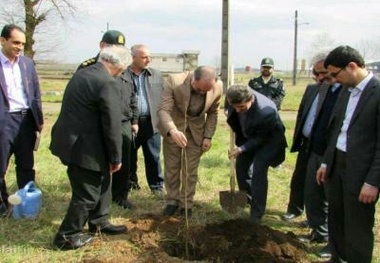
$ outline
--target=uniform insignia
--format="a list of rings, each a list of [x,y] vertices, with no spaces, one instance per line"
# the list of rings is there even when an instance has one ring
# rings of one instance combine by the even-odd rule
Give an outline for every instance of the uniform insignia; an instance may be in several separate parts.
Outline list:
[[[80,68],[83,68],[91,65],[95,63],[96,63],[96,59],[95,58],[92,58],[88,59],[81,63]]]
[[[117,40],[118,42],[118,44],[124,44],[125,40],[124,42],[124,36],[123,35],[119,35]]]

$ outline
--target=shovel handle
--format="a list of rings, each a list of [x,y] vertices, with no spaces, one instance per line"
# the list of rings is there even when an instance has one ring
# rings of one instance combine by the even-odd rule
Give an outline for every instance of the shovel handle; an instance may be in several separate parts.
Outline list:
[[[233,194],[235,191],[235,161],[236,163],[235,158],[230,158],[230,189]],[[231,153],[234,149],[235,143],[235,135],[232,129],[230,129],[230,141],[229,148],[230,146],[230,151]]]

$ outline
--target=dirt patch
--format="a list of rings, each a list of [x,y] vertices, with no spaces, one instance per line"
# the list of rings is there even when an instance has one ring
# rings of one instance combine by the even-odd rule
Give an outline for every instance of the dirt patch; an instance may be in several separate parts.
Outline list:
[[[108,259],[97,257],[85,262],[126,262],[126,257],[132,262],[189,262],[193,261],[212,262],[294,262],[309,262],[304,245],[297,241],[294,234],[290,233],[286,234],[272,229],[264,225],[258,225],[242,219],[229,220],[219,223],[203,225],[204,226],[188,224],[179,218],[173,217],[166,217],[150,214],[141,218],[131,219],[128,223],[130,245],[126,246],[126,242],[115,241],[113,257]]]

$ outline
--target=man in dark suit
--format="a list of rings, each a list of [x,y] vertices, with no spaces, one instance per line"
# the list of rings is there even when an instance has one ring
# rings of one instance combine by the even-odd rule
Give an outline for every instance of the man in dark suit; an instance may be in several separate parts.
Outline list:
[[[342,84],[344,88],[338,99],[329,127],[329,143],[321,165],[317,172],[317,182],[327,184],[329,205],[328,216],[328,224],[332,255],[331,262],[356,262],[371,263],[374,240],[373,231],[375,211],[375,206],[379,196],[380,178],[380,135],[379,131],[380,119],[379,107],[380,103],[380,81],[366,70],[364,60],[358,51],[348,46],[339,46],[330,52],[324,63],[332,80]]]
[[[327,219],[327,201],[324,189],[316,184],[315,173],[320,164],[320,160],[325,150],[327,142],[327,137],[326,130],[331,113],[341,88],[339,84],[331,85],[327,82],[327,71],[324,67],[324,60],[327,54],[322,52],[313,57],[313,70],[314,78],[317,83],[308,86],[301,101],[300,107],[299,107],[291,151],[299,151],[297,158],[294,172],[291,181],[291,188],[287,212],[282,218],[284,221],[290,221],[301,215],[305,204],[307,219],[307,224],[314,231],[308,236],[299,238],[304,242],[325,242],[328,240]],[[328,247],[319,255],[328,256]]]
[[[52,129],[52,139],[50,147],[52,153],[60,158],[63,164],[68,166],[67,172],[72,189],[72,198],[66,215],[54,240],[55,247],[59,249],[74,249],[84,246],[93,239],[91,235],[82,233],[83,227],[88,221],[90,233],[120,234],[126,232],[126,226],[114,226],[108,222],[111,178],[112,174],[120,169],[122,156],[122,143],[121,120],[122,116],[120,103],[121,93],[120,86],[115,77],[120,75],[127,65],[127,49],[122,46],[110,46],[102,49],[99,56],[99,62],[87,68],[77,71],[66,87],[60,114]]]
[[[17,183],[18,187],[22,188],[30,181],[35,181],[34,158],[34,150],[37,137],[42,130],[43,122],[43,118],[41,105],[40,90],[38,78],[33,61],[29,58],[25,57],[21,55],[25,42],[25,33],[20,27],[10,24],[3,27],[1,34],[1,41],[2,49],[0,53],[0,57],[1,61],[0,66],[0,130],[0,189],[1,193],[0,206],[0,214],[5,214],[8,206],[8,195],[5,180],[5,175],[11,155],[14,154],[15,159]]]
[[[236,135],[236,142],[237,148],[228,154],[230,158],[236,158],[236,170],[239,189],[245,191],[251,198],[251,206],[250,219],[257,224],[261,219],[265,212],[266,206],[268,183],[267,175],[269,166],[275,167],[282,163],[285,157],[286,139],[284,134],[285,130],[284,126],[277,112],[276,105],[268,98],[244,85],[234,85],[229,88],[226,94],[229,105],[227,121],[230,126]],[[247,182],[251,179],[251,185]]]
[[[304,187],[307,167],[308,153],[308,138],[310,134],[303,134],[303,129],[305,125],[307,117],[310,116],[310,118],[315,115],[316,109],[316,105],[312,108],[313,103],[319,92],[319,84],[309,84],[307,87],[301,101],[298,111],[294,132],[293,137],[293,142],[289,152],[298,152],[294,171],[291,179],[289,200],[287,208],[287,213],[282,216],[283,221],[290,221],[302,214],[304,209]]]
[[[327,134],[327,127],[335,104],[341,90],[341,85],[338,83],[332,84],[328,81],[327,72],[324,66],[324,61],[327,54],[323,52],[316,55],[313,59],[313,71],[314,77],[317,82],[317,93],[315,95],[302,125],[302,137],[305,149],[303,153],[308,157],[304,162],[305,169],[301,175],[304,182],[304,189],[291,189],[300,191],[304,193],[304,201],[308,225],[312,230],[311,234],[298,238],[304,242],[315,242],[319,243],[328,241],[327,213],[328,209],[328,202],[324,187],[317,184],[315,174],[321,163],[321,160],[327,146],[328,137]],[[327,258],[330,257],[329,246],[326,246],[317,254],[321,257]]]

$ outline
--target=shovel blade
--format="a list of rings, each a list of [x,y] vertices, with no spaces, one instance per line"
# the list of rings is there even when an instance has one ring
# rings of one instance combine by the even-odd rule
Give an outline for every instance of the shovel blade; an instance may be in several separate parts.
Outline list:
[[[222,209],[232,214],[234,214],[245,207],[247,203],[247,198],[245,192],[239,191],[232,192],[230,191],[220,191],[219,194],[220,202]]]

